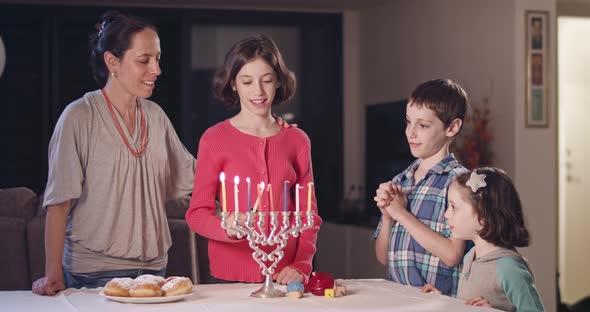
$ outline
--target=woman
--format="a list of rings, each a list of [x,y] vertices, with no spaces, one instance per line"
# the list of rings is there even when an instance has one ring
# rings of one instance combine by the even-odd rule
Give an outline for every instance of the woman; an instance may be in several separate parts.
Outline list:
[[[113,277],[134,277],[147,273],[163,276],[167,263],[167,250],[172,245],[164,205],[166,200],[190,194],[194,176],[194,159],[179,140],[168,118],[158,105],[145,99],[151,96],[160,72],[159,61],[161,56],[159,37],[154,26],[142,20],[112,11],[105,14],[102,22],[90,39],[90,58],[94,76],[102,89],[90,92],[67,106],[57,123],[49,147],[49,175],[43,205],[47,211],[45,236],[46,262],[46,276],[34,282],[32,292],[43,295],[52,295],[65,288],[102,287]]]
[[[287,128],[280,126],[279,121],[272,116],[272,106],[288,101],[295,93],[296,84],[294,75],[285,65],[280,52],[272,40],[260,35],[239,41],[226,55],[225,64],[216,74],[213,87],[215,97],[226,105],[240,108],[239,113],[233,117],[209,128],[200,139],[197,161],[196,176],[191,203],[186,214],[186,220],[192,230],[209,239],[209,253],[211,274],[214,279],[225,281],[259,282],[264,280],[259,266],[251,257],[252,252],[246,239],[238,239],[232,231],[224,232],[216,215],[215,197],[219,190],[219,176],[221,171],[232,180],[234,176],[240,176],[244,180],[248,176],[253,183],[253,203],[256,196],[255,185],[262,181],[275,187],[272,200],[265,189],[257,207],[259,211],[269,211],[271,202],[277,203],[275,209],[282,209],[284,200],[283,191],[283,182],[288,180],[289,194],[293,194],[296,184],[306,186],[313,181],[309,137],[301,130],[293,127]],[[274,279],[281,284],[287,284],[292,281],[306,282],[312,270],[311,262],[316,250],[315,244],[321,220],[317,214],[315,195],[312,195],[311,205],[314,212],[314,226],[301,234],[299,238],[290,238],[284,250],[284,258],[279,262]],[[238,206],[242,212],[247,211],[247,198],[246,183],[242,182]],[[293,197],[287,196],[288,210],[295,210]],[[233,200],[228,200],[227,211],[234,211]],[[235,216],[231,214],[230,223]]]

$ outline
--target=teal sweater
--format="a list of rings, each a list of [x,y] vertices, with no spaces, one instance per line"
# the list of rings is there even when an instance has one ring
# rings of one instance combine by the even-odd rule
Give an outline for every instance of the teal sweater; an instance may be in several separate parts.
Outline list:
[[[534,278],[526,260],[515,250],[502,249],[491,252],[479,258],[475,258],[475,248],[472,248],[465,256],[463,262],[463,269],[460,276],[457,295],[459,299],[467,300],[475,297],[482,296],[489,301],[494,308],[506,311],[544,311],[544,307],[534,283]]]

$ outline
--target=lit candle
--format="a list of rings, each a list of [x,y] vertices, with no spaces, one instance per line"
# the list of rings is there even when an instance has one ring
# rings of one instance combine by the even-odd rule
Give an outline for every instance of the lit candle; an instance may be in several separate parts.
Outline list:
[[[257,198],[255,202],[254,206],[252,210],[252,212],[256,212],[257,208],[260,203],[261,196],[264,190],[265,186],[264,187],[264,182],[259,182],[261,183],[257,185],[258,191]]]
[[[274,211],[274,204],[271,185],[269,182],[267,190],[269,194],[270,200],[270,210],[271,212]]]
[[[296,212],[299,212],[300,208],[300,194],[299,190],[301,187],[297,182],[295,190],[295,202]]]
[[[251,189],[250,191],[251,186],[251,182],[249,177],[246,178],[247,186],[247,208],[249,212],[251,208]]]
[[[288,196],[288,187],[289,181],[284,181],[284,211],[287,212],[288,210],[289,197]]]
[[[235,176],[234,179],[234,195],[235,211],[236,215],[239,211],[238,200],[238,185],[240,181],[239,176]]]
[[[222,210],[223,212],[227,212],[226,205],[226,197],[225,180],[225,176],[224,172],[221,172],[219,177],[221,184],[221,189],[222,193],[221,197],[222,205]]]
[[[308,201],[307,205],[308,211],[311,211],[311,204],[312,192],[313,182],[309,182],[308,185]]]

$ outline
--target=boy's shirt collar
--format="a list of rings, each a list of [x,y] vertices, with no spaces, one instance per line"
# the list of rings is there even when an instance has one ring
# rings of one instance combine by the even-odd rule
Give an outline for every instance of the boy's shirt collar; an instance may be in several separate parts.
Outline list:
[[[458,163],[453,153],[448,154],[440,161],[428,171],[427,176],[431,174],[441,174],[450,172],[454,169],[453,163]],[[420,164],[420,159],[416,159],[404,172],[405,177],[409,179],[413,178],[416,170],[417,170]]]

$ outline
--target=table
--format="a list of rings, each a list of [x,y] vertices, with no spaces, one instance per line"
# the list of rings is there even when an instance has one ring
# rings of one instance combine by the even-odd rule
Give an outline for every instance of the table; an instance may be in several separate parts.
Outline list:
[[[463,301],[442,295],[421,293],[419,289],[394,283],[381,279],[360,279],[358,280],[338,280],[338,284],[347,286],[347,295],[339,298],[324,298],[307,293],[300,300],[288,297],[269,299],[252,298],[248,295],[259,288],[260,284],[227,284],[195,285],[191,296],[181,301],[171,303],[143,304],[122,303],[111,301],[99,295],[101,288],[93,289],[68,289],[53,297],[36,296],[29,291],[0,291],[0,311],[97,311],[101,312],[120,311],[126,312],[135,311],[171,311],[178,312],[185,311],[196,312],[200,311],[261,312],[292,311],[302,312],[317,311],[475,311],[499,311],[494,309],[469,306],[464,305]]]

